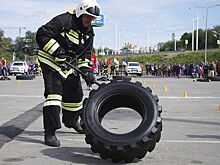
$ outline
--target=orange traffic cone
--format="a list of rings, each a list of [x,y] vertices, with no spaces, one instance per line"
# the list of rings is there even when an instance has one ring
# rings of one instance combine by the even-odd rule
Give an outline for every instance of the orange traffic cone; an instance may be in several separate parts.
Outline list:
[[[185,98],[188,97],[186,90],[184,92],[184,96]]]
[[[167,92],[167,87],[168,86],[164,85],[164,91]]]

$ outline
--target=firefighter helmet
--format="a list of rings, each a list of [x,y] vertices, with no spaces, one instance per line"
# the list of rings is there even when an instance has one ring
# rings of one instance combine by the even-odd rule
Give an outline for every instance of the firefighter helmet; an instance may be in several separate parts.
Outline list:
[[[77,18],[84,14],[86,14],[92,16],[96,18],[100,15],[100,9],[99,5],[96,0],[82,0],[81,4],[80,2],[79,4],[76,8],[76,14]]]

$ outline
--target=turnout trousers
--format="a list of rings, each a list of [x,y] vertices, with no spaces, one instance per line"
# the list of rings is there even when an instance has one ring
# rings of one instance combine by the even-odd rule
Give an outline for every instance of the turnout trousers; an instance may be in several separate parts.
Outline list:
[[[55,135],[55,131],[60,128],[61,128],[60,115],[60,111],[62,108],[62,122],[66,127],[71,128],[78,121],[79,117],[79,113],[82,108],[82,104],[83,92],[82,88],[79,74],[73,75],[75,74],[71,74],[64,80],[59,73],[51,68],[45,64],[41,63],[41,65],[43,76],[45,89],[44,94],[46,100],[45,101],[43,108],[43,119],[44,129],[45,135]]]

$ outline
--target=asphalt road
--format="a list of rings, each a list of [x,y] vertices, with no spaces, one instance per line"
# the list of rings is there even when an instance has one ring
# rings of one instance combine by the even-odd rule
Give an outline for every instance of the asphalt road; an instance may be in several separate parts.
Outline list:
[[[194,82],[190,79],[185,78],[181,79],[169,78],[132,78],[132,81],[140,81],[144,86],[148,86],[152,88],[154,94],[159,96],[159,103],[163,108],[163,128],[162,137],[156,148],[143,159],[134,161],[132,164],[165,165],[217,165],[220,161],[220,112],[219,108],[220,102],[220,82]],[[42,114],[43,92],[43,82],[42,77],[38,77],[34,80],[24,80],[18,81],[12,76],[10,81],[0,81],[0,165],[33,165],[37,164],[46,165],[52,164],[57,165],[88,164],[114,164],[109,160],[102,160],[99,155],[91,152],[89,144],[85,144],[84,135],[79,135],[72,130],[64,127],[57,131],[57,136],[61,142],[61,147],[57,148],[48,147],[43,144]],[[126,111],[119,110],[108,114],[104,120],[103,126],[110,131],[115,132],[125,132],[134,129],[140,121],[140,116],[128,110]],[[88,96],[88,92],[83,81],[85,96]],[[184,97],[184,90],[187,97]],[[123,162],[118,164],[125,164]]]

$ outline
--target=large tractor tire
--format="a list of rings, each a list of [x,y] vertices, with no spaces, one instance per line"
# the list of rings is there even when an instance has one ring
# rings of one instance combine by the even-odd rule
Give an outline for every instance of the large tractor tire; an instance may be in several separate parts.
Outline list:
[[[89,97],[84,100],[84,107],[82,120],[81,124],[85,132],[85,137],[86,143],[91,145],[91,150],[96,153],[99,153],[101,158],[106,159],[110,159],[114,162],[126,161],[126,163],[130,163],[135,159],[142,159],[149,152],[153,151],[156,144],[160,140],[162,128],[162,120],[161,115],[162,109],[157,102],[159,101],[158,97],[152,95],[152,91],[149,87],[145,88],[139,81],[135,83],[127,81],[118,81],[114,80],[107,84],[101,84],[97,90],[91,90]],[[102,120],[105,115],[111,111],[115,109],[121,107],[126,107],[131,109],[139,113],[142,119],[141,123],[133,130],[127,133],[121,134],[112,133],[105,129],[102,125]]]

